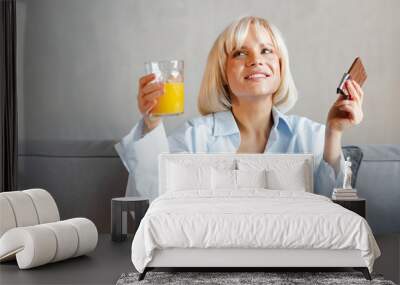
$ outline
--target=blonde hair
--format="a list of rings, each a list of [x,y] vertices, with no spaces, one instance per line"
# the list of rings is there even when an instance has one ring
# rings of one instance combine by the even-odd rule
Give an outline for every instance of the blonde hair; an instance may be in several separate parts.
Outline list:
[[[248,32],[250,24],[254,24],[258,37],[263,28],[269,33],[276,49],[280,60],[281,81],[277,90],[273,95],[273,105],[277,107],[280,111],[285,113],[293,107],[297,100],[297,90],[292,77],[289,66],[289,57],[287,49],[280,31],[266,20],[258,17],[251,17],[244,17],[231,23],[218,37],[209,53],[206,67],[204,73],[198,97],[198,109],[201,114],[204,115],[216,112],[230,110],[232,106],[230,96],[230,90],[226,76],[226,63],[228,55],[235,49],[241,47]]]

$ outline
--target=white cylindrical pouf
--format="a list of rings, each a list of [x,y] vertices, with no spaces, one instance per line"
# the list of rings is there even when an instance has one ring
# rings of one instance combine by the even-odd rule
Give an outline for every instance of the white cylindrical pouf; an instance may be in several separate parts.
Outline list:
[[[61,222],[47,223],[40,226],[47,227],[53,231],[56,236],[57,242],[57,246],[56,253],[54,257],[50,262],[55,262],[73,257],[73,256],[77,250],[79,241],[78,234],[77,232],[71,224],[64,221],[59,221]]]
[[[38,218],[37,212],[32,200],[29,195],[20,191],[12,191],[8,192],[4,192],[0,194],[4,197],[9,201],[14,213],[17,227],[22,227],[35,225],[39,223]]]
[[[37,215],[38,213],[39,224],[41,224],[59,221],[60,219],[59,212],[55,201],[51,195],[46,190],[40,189],[30,189],[22,191],[23,192],[30,196],[33,202],[36,209]]]
[[[54,257],[56,253],[57,243],[55,233],[50,229],[37,224],[36,226],[22,227],[12,229],[8,231],[2,236],[0,246],[0,252],[9,252],[9,254],[16,254],[17,263],[20,269],[26,269],[42,265],[50,262]]]
[[[98,234],[97,229],[93,222],[85,218],[72,218],[74,219],[64,220],[74,226],[78,233],[79,241],[78,249],[74,255],[74,257],[85,254],[95,249],[98,239]]]
[[[10,203],[7,198],[2,196],[2,193],[0,193],[0,237],[8,230],[16,227],[16,222],[13,210]]]

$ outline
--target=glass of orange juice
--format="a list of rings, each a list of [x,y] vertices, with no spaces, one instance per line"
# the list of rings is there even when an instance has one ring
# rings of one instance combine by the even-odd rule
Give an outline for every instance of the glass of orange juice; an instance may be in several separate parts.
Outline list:
[[[156,76],[155,82],[164,82],[164,94],[159,97],[156,106],[151,111],[151,115],[156,116],[163,116],[183,114],[184,110],[184,64],[183,60],[165,60],[161,61],[150,61],[145,63],[146,74],[154,73]]]

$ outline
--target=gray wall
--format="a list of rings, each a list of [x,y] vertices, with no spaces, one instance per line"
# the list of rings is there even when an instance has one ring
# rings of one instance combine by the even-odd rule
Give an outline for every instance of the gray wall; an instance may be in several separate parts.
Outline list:
[[[19,0],[19,7],[24,6],[24,15],[20,15],[19,25],[26,32],[19,39],[20,75],[23,80],[19,81],[20,113],[20,137],[25,140],[116,140],[128,132],[140,116],[136,106],[137,79],[143,72],[143,61],[151,59],[183,58],[186,65],[186,94],[185,115],[167,120],[167,129],[173,128],[189,117],[197,115],[196,98],[209,49],[217,36],[228,23],[240,16],[255,15],[265,17],[280,28],[286,40],[291,58],[291,65],[300,96],[298,103],[291,113],[306,116],[320,122],[325,122],[327,112],[335,97],[336,86],[341,76],[356,56],[361,56],[365,63],[369,76],[365,86],[365,120],[359,126],[348,131],[344,139],[344,144],[400,143],[400,133],[396,124],[400,117],[398,110],[400,103],[399,89],[400,51],[400,0],[373,1],[356,0],[348,1],[298,1],[294,0],[274,1],[260,0],[256,1],[208,0],[197,1],[129,0]]]

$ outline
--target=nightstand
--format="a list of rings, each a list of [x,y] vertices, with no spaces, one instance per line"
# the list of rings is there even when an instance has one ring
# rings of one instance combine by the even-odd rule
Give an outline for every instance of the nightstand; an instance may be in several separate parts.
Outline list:
[[[120,197],[118,198],[113,198],[111,201],[111,237],[113,241],[123,241],[127,238],[128,230],[128,216],[130,213],[134,221],[134,230],[133,235],[136,231],[149,206],[149,200],[145,198],[139,197]]]
[[[333,202],[338,204],[347,209],[352,211],[356,213],[364,218],[366,218],[366,199],[362,198],[357,198],[359,199],[349,200],[344,200],[332,199]]]

